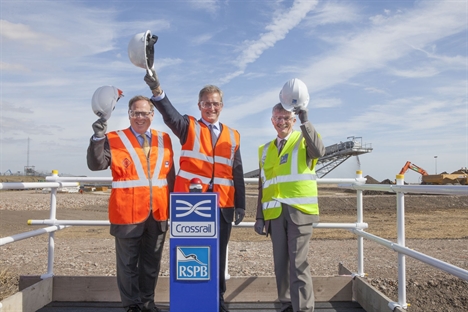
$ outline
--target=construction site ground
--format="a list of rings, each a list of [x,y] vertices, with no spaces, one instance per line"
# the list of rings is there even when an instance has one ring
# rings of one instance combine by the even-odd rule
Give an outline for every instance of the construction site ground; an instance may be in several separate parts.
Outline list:
[[[468,270],[468,194],[465,196],[405,195],[406,234],[407,246],[421,252]],[[106,227],[74,227],[57,233],[56,274],[71,275],[115,275],[113,241]],[[407,293],[408,311],[466,311],[468,304],[468,282],[435,269],[407,257]],[[0,247],[0,300],[16,292],[19,275],[41,275],[47,267],[47,235]],[[0,237],[32,230],[25,222],[29,219],[47,219],[49,215],[50,194],[30,190],[26,191],[0,191]],[[239,228],[232,231],[229,269],[232,275],[271,275],[271,252],[269,238],[255,234],[252,228]],[[315,229],[311,243],[311,265],[314,275],[332,274],[327,266],[338,267],[338,262],[343,261],[349,269],[355,270],[356,237],[347,230]],[[365,270],[369,282],[393,300],[398,300],[396,253],[374,243],[365,241]],[[368,232],[396,242],[396,195],[375,193],[364,194],[364,221],[369,224]],[[101,220],[107,218],[107,193],[87,193],[83,194],[58,194],[58,219],[78,219]],[[332,186],[319,186],[319,202],[322,222],[356,222],[356,198],[354,193]],[[256,202],[256,186],[249,184],[248,189],[246,221],[254,221]],[[96,252],[90,252],[91,246]]]

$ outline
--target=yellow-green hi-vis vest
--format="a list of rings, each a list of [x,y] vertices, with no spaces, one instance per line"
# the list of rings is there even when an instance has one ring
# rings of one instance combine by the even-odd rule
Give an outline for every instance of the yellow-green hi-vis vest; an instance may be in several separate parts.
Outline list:
[[[307,165],[305,141],[300,131],[294,131],[291,134],[279,156],[277,149],[274,143],[276,139],[259,147],[260,178],[262,183],[263,194],[262,199],[262,207],[265,221],[275,219],[281,214],[281,203],[287,204],[307,214],[319,215],[318,200],[318,195],[315,168],[318,159],[314,159],[310,168]]]

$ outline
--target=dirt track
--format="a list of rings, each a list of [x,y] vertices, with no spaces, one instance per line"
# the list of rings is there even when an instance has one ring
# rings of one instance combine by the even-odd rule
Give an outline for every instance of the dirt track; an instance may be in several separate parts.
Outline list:
[[[468,196],[427,196],[405,195],[407,246],[468,270]],[[56,275],[115,275],[113,241],[106,227],[75,227],[56,233],[57,244]],[[468,283],[408,258],[407,263],[407,299],[411,305],[407,311],[465,311],[468,306]],[[50,195],[32,191],[0,192],[0,237],[32,230],[25,222],[29,219],[49,219]],[[0,298],[7,295],[18,275],[37,274],[43,273],[47,264],[45,260],[47,247],[46,236],[35,238],[0,247],[0,279],[9,282],[0,286]],[[311,243],[311,261],[314,275],[336,274],[336,266],[341,260],[350,270],[355,270],[356,245],[354,235],[345,230],[315,229]],[[271,249],[269,239],[255,234],[252,229],[234,229],[230,246],[230,275],[271,275]],[[374,243],[365,241],[366,271],[369,281],[391,298],[397,301],[396,254]],[[364,200],[364,221],[369,224],[368,232],[393,241],[396,237],[396,209],[394,195],[365,195]],[[58,194],[58,219],[73,220],[80,219],[103,220],[107,218],[107,194]],[[321,222],[356,222],[356,199],[354,195],[335,188],[319,188],[319,201],[321,212]],[[245,221],[253,221],[256,196],[249,196],[247,212]],[[255,189],[250,189],[248,193],[254,193]],[[163,269],[162,274],[168,274]]]

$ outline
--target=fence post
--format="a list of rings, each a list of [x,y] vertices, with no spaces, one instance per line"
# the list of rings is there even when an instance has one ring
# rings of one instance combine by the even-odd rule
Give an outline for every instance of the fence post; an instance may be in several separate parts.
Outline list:
[[[407,308],[406,297],[406,259],[404,254],[399,252],[398,255],[398,301],[399,305],[405,309]],[[405,213],[404,196],[404,192],[397,191],[397,244],[405,248]],[[396,185],[404,185],[404,175],[397,174],[396,177]]]
[[[49,233],[48,252],[48,258],[47,273],[41,276],[42,279],[48,278],[53,276],[54,256],[55,252],[55,231]],[[56,213],[57,191],[58,187],[51,187],[50,213],[49,219],[54,221],[58,219],[56,219]],[[58,170],[52,170],[52,177],[58,177]]]
[[[358,251],[358,260],[357,258],[358,264],[358,275],[362,277],[363,275],[364,277],[364,239],[361,235],[357,237]],[[357,223],[363,223],[363,191],[361,190],[357,190],[356,194],[357,202]],[[357,180],[362,179],[362,171],[357,169],[356,174],[356,178]]]

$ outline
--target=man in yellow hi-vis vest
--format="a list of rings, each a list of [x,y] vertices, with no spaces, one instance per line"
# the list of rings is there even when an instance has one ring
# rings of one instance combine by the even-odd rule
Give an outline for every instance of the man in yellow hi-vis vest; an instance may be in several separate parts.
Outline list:
[[[281,311],[314,311],[314,298],[311,273],[307,258],[312,230],[312,224],[319,221],[319,213],[317,197],[317,186],[315,168],[318,158],[324,155],[325,151],[321,138],[307,118],[307,111],[303,106],[295,109],[301,122],[301,131],[292,131],[296,120],[294,113],[284,109],[281,102],[273,107],[271,121],[277,132],[277,138],[259,147],[259,163],[260,167],[259,194],[256,217],[255,230],[258,234],[265,235],[270,234],[273,248],[274,266],[279,301],[282,305]]]

